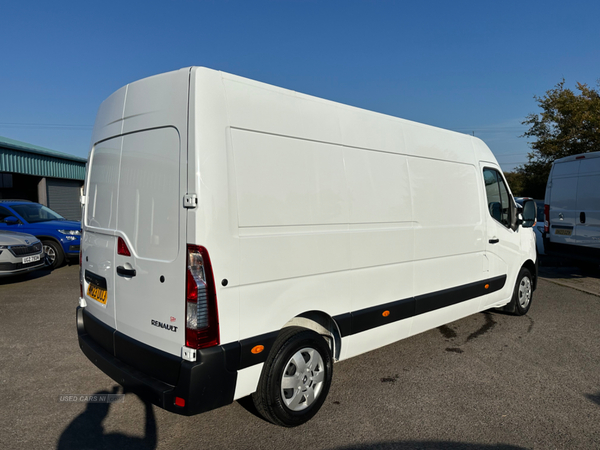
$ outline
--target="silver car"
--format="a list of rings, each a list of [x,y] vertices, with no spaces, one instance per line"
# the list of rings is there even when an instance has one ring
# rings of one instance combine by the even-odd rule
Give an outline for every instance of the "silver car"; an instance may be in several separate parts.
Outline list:
[[[35,236],[24,233],[9,231],[0,231],[0,277],[21,274],[46,266],[46,258],[44,253],[42,243]]]

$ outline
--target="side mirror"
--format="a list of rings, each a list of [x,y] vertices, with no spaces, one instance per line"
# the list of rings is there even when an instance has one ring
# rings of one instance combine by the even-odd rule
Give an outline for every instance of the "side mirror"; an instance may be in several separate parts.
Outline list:
[[[4,222],[8,225],[16,225],[20,223],[20,222],[16,217],[12,216],[7,216],[4,220]]]
[[[523,219],[522,226],[525,228],[530,228],[534,226],[536,222],[537,214],[537,209],[535,201],[532,199],[524,200],[522,213]]]

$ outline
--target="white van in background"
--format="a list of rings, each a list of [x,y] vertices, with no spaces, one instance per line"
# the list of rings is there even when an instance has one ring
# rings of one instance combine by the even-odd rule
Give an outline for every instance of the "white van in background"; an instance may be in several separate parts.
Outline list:
[[[585,264],[600,265],[600,152],[591,152],[558,159],[553,163],[547,184],[545,196],[545,221],[544,228],[546,253],[550,255],[565,257]]]
[[[187,416],[219,407],[251,394],[259,412],[274,423],[292,427],[311,419],[323,403],[331,384],[333,363],[377,348],[483,310],[502,307],[520,316],[528,311],[537,280],[533,201],[526,200],[520,215],[495,157],[480,139],[328,101],[205,68],[193,67],[136,81],[115,92],[100,107],[94,129],[86,177],[82,227],[81,293],[77,324],[81,349],[105,374],[162,408]]]

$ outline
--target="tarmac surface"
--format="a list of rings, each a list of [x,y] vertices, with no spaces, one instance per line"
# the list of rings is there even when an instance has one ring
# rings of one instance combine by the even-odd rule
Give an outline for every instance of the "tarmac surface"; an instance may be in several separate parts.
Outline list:
[[[544,268],[529,314],[520,318],[489,310],[334,365],[332,388],[321,411],[308,424],[292,429],[277,427],[258,417],[248,401],[241,401],[195,417],[182,417],[143,403],[133,393],[127,393],[122,403],[65,402],[66,396],[122,392],[122,388],[88,361],[78,347],[75,325],[75,310],[79,293],[78,266],[66,266],[52,272],[38,271],[17,279],[0,281],[0,444],[6,449],[281,449],[290,448],[327,449],[600,449],[600,274],[583,274],[572,268]]]

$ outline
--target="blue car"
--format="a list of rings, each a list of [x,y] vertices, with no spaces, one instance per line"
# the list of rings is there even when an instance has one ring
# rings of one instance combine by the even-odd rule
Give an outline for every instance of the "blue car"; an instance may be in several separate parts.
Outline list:
[[[62,265],[66,258],[78,258],[80,249],[81,225],[79,221],[71,221],[67,220],[49,208],[40,204],[24,200],[0,200],[0,230],[28,233],[35,236],[42,242],[44,252],[47,256],[48,262],[53,269]]]

